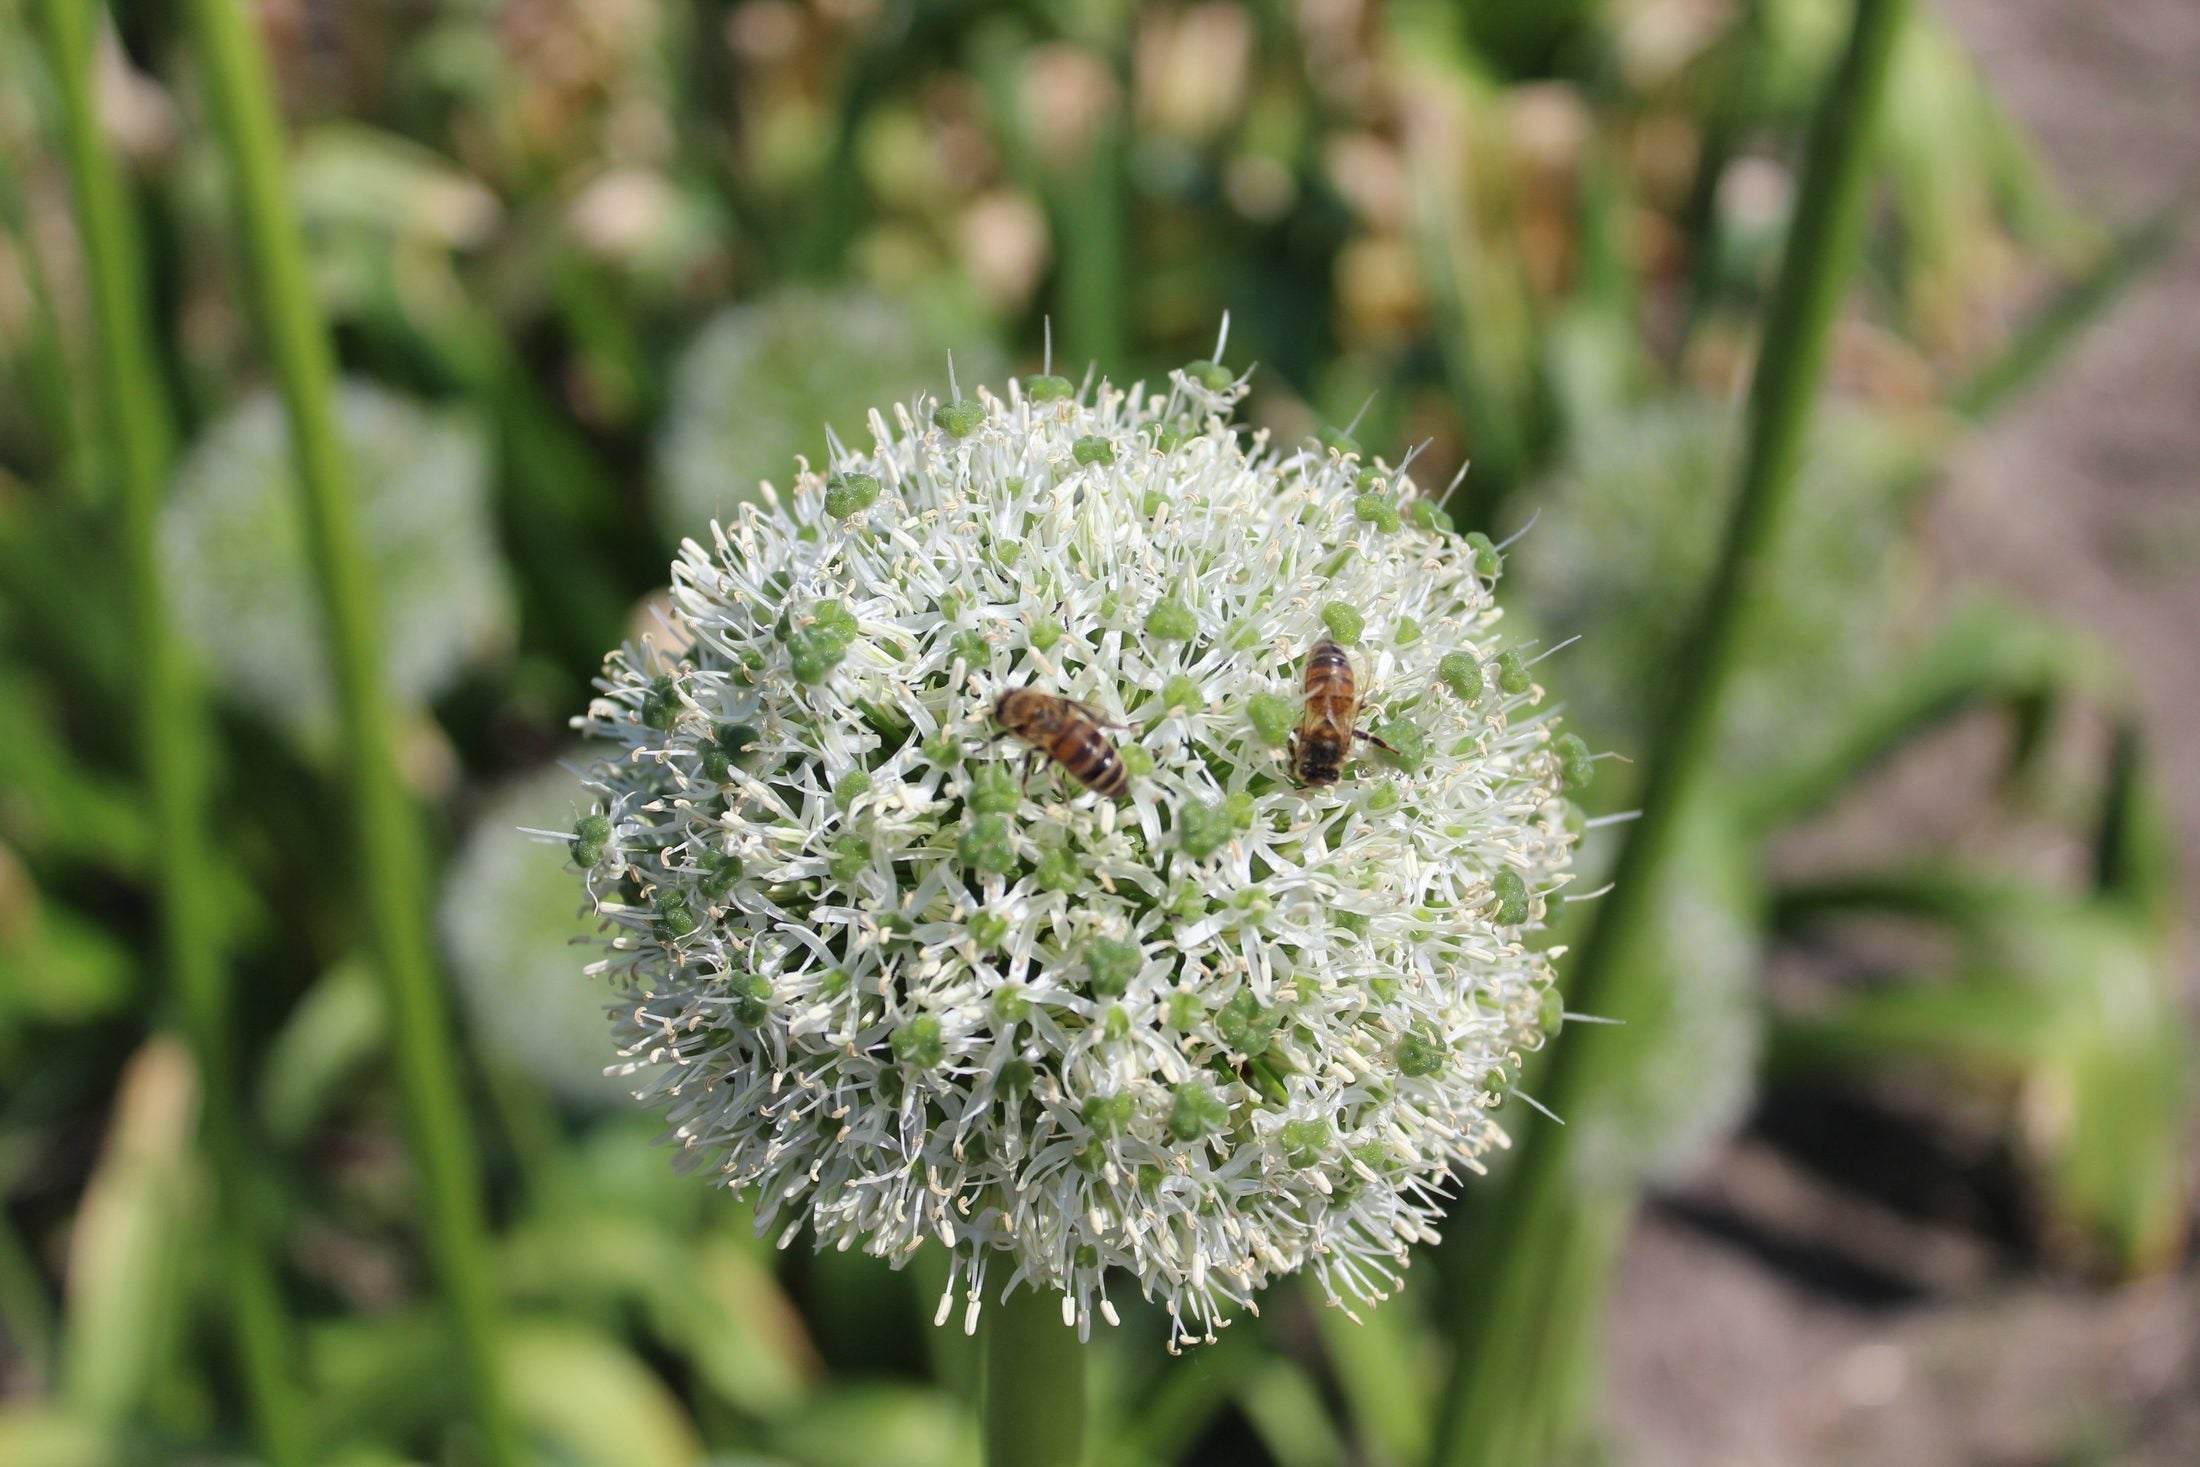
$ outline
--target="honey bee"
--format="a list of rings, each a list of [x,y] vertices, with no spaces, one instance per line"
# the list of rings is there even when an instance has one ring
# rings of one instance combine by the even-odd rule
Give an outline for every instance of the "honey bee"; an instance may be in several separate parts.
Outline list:
[[[1290,751],[1292,771],[1302,783],[1319,786],[1335,783],[1354,738],[1388,749],[1392,747],[1376,736],[1355,727],[1358,698],[1355,672],[1348,654],[1336,641],[1324,637],[1309,651],[1304,678],[1305,708],[1300,726],[1292,736]]]
[[[1085,787],[1113,800],[1128,795],[1129,775],[1122,758],[1102,728],[1110,725],[1091,709],[1071,699],[1026,688],[1003,691],[993,706],[992,717],[998,725],[1032,747],[1038,755],[1051,758]]]

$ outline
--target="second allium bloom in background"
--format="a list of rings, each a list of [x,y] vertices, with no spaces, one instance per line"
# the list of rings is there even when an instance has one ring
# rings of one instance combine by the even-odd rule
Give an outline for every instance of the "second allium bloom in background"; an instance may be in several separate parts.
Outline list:
[[[1004,1287],[1052,1290],[1082,1331],[1116,1277],[1166,1305],[1176,1339],[1203,1337],[1273,1277],[1311,1264],[1339,1302],[1380,1298],[1437,1220],[1448,1177],[1502,1139],[1492,1113],[1559,1010],[1548,957],[1534,943],[1569,860],[1576,818],[1561,789],[1584,772],[1585,750],[1553,732],[1522,657],[1494,639],[1496,554],[1343,439],[1286,452],[1229,424],[1243,387],[1211,362],[1173,374],[1165,391],[1087,389],[1053,377],[871,420],[875,451],[845,452],[685,553],[675,568],[671,635],[614,653],[583,728],[614,746],[589,776],[599,802],[571,844],[613,938],[606,961],[628,1076],[729,1186],[755,1190],[764,1224],[903,1262],[930,1238],[950,1248],[967,1319]],[[990,719],[1000,693],[1021,687],[1078,700],[1118,750],[1127,779],[1120,802],[1026,756]],[[1302,785],[1291,768],[1307,651],[1326,637],[1348,650],[1369,732],[1333,784]]]

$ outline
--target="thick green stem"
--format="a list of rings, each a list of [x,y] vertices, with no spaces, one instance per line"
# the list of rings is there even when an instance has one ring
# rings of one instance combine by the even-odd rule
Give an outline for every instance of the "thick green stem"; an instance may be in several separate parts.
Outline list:
[[[96,331],[97,404],[119,493],[121,551],[136,658],[138,741],[153,826],[162,969],[174,987],[201,1077],[203,1141],[215,1173],[220,1220],[214,1231],[240,1363],[265,1451],[279,1465],[309,1461],[303,1396],[295,1379],[292,1334],[253,1201],[251,1155],[236,1080],[229,977],[204,823],[210,733],[201,698],[167,616],[158,546],[158,520],[176,441],[151,337],[140,251],[120,173],[104,142],[93,90],[94,23],[99,11],[76,0],[46,0],[41,13],[53,66]]]
[[[500,1379],[493,1274],[482,1207],[480,1174],[452,1029],[437,974],[425,899],[426,866],[421,832],[398,770],[392,700],[388,696],[373,580],[331,405],[333,355],[325,323],[310,288],[300,234],[286,183],[282,138],[265,50],[238,0],[192,0],[193,41],[206,93],[226,143],[238,229],[251,268],[246,290],[255,306],[287,413],[307,537],[339,700],[365,914],[389,1001],[394,1056],[422,1198],[424,1226],[465,1364],[483,1457],[496,1464],[516,1460]]]
[[[1653,932],[1658,875],[1678,847],[1685,811],[1713,770],[1721,714],[1749,617],[1778,586],[1773,548],[1793,494],[1808,421],[1821,382],[1831,323],[1850,273],[1860,233],[1873,131],[1894,45],[1905,14],[1904,0],[1857,0],[1852,33],[1809,134],[1797,195],[1798,201],[1747,407],[1747,437],[1727,536],[1649,759],[1641,809],[1571,975],[1567,1006],[1593,1015],[1614,1012],[1622,995],[1609,991],[1619,975],[1642,964]],[[1440,1467],[1503,1462],[1503,1382],[1520,1364],[1503,1305],[1518,1265],[1532,1268],[1537,1228],[1572,1184],[1568,1133],[1515,1113],[1523,1144],[1513,1174],[1498,1191],[1470,1261],[1456,1323],[1458,1346],[1437,1449]],[[1558,1115],[1581,1111],[1614,1060],[1625,1058],[1621,1031],[1585,1026],[1557,1045],[1536,1089]]]
[[[983,1317],[986,1327],[984,1409],[985,1467],[1077,1467],[1082,1462],[1085,1419],[1084,1348],[1073,1328],[1063,1324],[1059,1297],[1047,1291],[1024,1288],[1009,1298],[987,1304]]]

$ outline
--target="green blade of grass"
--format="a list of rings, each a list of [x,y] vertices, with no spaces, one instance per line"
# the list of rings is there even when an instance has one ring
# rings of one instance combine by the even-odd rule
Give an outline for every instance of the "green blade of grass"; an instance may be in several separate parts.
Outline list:
[[[98,407],[118,481],[122,550],[136,663],[139,754],[152,810],[162,966],[175,989],[193,1049],[203,1096],[203,1141],[215,1170],[221,1218],[215,1232],[235,1340],[263,1446],[277,1464],[304,1463],[308,1455],[289,1324],[252,1202],[251,1155],[236,1085],[229,975],[222,951],[222,922],[204,826],[209,730],[200,697],[168,619],[157,543],[159,510],[177,439],[154,352],[140,249],[119,170],[104,141],[93,89],[94,24],[99,8],[64,0],[47,0],[40,13],[52,61],[94,316]]]
[[[1861,232],[1872,139],[1894,47],[1906,14],[1905,0],[1857,0],[1848,44],[1828,84],[1807,140],[1792,224],[1747,407],[1747,435],[1727,535],[1652,747],[1638,821],[1634,824],[1569,980],[1568,1008],[1592,1014],[1623,1014],[1630,1007],[1613,978],[1636,968],[1654,937],[1656,878],[1678,847],[1690,802],[1714,775],[1721,705],[1732,682],[1750,615],[1775,588],[1771,551],[1793,496],[1807,428],[1823,374],[1831,325],[1850,276]],[[1566,1379],[1521,1380],[1517,1339],[1509,1334],[1505,1300],[1522,1292],[1521,1272],[1537,1270],[1538,1221],[1562,1206],[1574,1181],[1567,1133],[1516,1115],[1524,1143],[1511,1176],[1497,1190],[1456,1310],[1457,1351],[1438,1435],[1438,1467],[1475,1467],[1502,1462],[1512,1423],[1535,1408],[1533,1397],[1570,1390]],[[1560,1116],[1594,1094],[1614,1043],[1613,1030],[1580,1028],[1557,1045],[1536,1089]]]
[[[1902,745],[1969,707],[1983,703],[2007,704],[2019,712],[2042,700],[2052,704],[2080,695],[2117,706],[2129,697],[2123,673],[2091,638],[2007,605],[1982,600],[1953,612],[1931,643],[1849,714],[1813,758],[1763,777],[1743,792],[1740,804],[1746,826],[1768,831],[1812,813]]]
[[[374,587],[349,475],[332,416],[333,352],[319,304],[312,298],[295,211],[286,186],[282,136],[265,48],[238,0],[192,0],[191,41],[226,150],[239,233],[252,272],[246,283],[288,415],[305,526],[339,702],[366,921],[389,1000],[394,1058],[422,1194],[426,1237],[455,1328],[483,1458],[498,1464],[516,1461],[499,1364],[497,1314],[482,1205],[480,1169],[460,1078],[457,1049],[438,976],[425,902],[427,864],[420,831],[398,769],[393,702],[388,698]]]
[[[2031,384],[2082,334],[2083,330],[2120,299],[2128,289],[2167,257],[2181,235],[2185,205],[2181,199],[2144,219],[2116,239],[2089,272],[2069,284],[2017,331],[1995,356],[1952,392],[1950,402],[1956,412],[1974,420],[1985,419]]]

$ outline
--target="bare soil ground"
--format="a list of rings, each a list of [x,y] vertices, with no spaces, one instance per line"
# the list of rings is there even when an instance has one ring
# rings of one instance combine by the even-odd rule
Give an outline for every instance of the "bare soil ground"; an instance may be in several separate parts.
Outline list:
[[[2039,1272],[2022,1242],[2021,1206],[1992,1144],[1935,1100],[1845,1116],[1838,1104],[1763,1112],[1701,1179],[1648,1209],[1623,1269],[1614,1322],[1611,1423],[1619,1460],[1644,1467],[1844,1467],[1848,1464],[2187,1464],[2200,1461],[2200,1273],[2112,1290]],[[1982,583],[2095,631],[2137,674],[2160,774],[2184,839],[2189,915],[2200,899],[2200,229],[2188,227],[2180,252],[2100,322],[2054,374],[1960,452],[1928,522],[1928,541],[1944,588]],[[2200,0],[1939,0],[2014,112],[2031,128],[2072,196],[2107,220],[2132,219],[2200,181]],[[1892,772],[1885,790],[1849,815],[1855,837],[1905,843],[1963,818],[1931,789],[1958,753],[1943,749],[1940,768]]]

